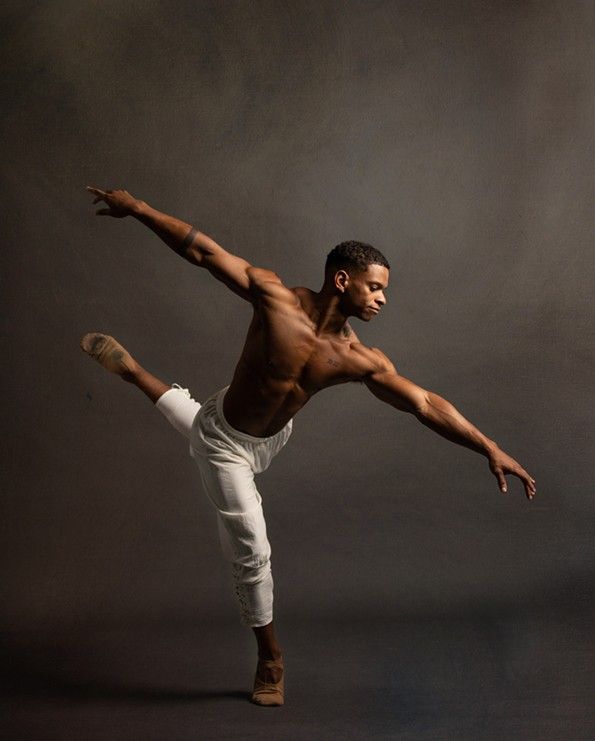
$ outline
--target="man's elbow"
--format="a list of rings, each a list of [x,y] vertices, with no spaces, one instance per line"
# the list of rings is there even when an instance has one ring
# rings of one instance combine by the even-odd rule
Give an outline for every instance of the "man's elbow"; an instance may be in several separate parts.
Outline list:
[[[430,392],[425,390],[421,390],[416,396],[414,402],[412,413],[417,417],[425,417],[431,405],[430,396]]]
[[[215,250],[196,236],[193,241],[193,242],[180,253],[187,261],[196,266],[205,268],[209,268],[208,260],[214,256]]]

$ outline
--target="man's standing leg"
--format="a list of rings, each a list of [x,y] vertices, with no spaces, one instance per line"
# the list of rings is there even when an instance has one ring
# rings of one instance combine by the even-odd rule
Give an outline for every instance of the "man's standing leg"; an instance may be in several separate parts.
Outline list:
[[[239,604],[242,623],[252,628],[258,642],[258,659],[252,701],[260,705],[275,706],[282,705],[284,700],[283,661],[281,648],[276,638],[273,623],[273,582],[270,557],[271,550],[267,535],[261,497],[255,484],[253,468],[246,459],[231,450],[226,454],[216,446],[214,451],[209,445],[201,444],[194,448],[194,456],[200,472],[204,489],[216,510],[220,540],[224,557],[230,563],[234,582],[236,596]],[[204,420],[199,418],[199,430]]]

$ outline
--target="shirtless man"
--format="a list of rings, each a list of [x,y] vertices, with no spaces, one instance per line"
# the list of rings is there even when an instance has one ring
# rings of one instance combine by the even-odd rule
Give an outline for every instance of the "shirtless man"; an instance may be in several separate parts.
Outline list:
[[[190,452],[198,466],[204,489],[216,510],[223,555],[231,563],[242,623],[253,628],[258,643],[258,661],[251,700],[260,706],[284,704],[283,660],[272,622],[273,585],[270,564],[270,550],[260,497],[254,483],[254,474],[265,470],[291,434],[292,419],[314,394],[327,387],[345,382],[363,382],[375,396],[397,409],[414,415],[420,422],[446,438],[485,456],[502,492],[507,492],[506,473],[520,478],[529,501],[536,494],[535,479],[460,414],[449,402],[400,375],[385,353],[361,343],[347,320],[354,316],[367,323],[384,307],[390,265],[377,249],[359,242],[343,242],[328,254],[323,285],[318,293],[304,287],[287,288],[275,272],[254,266],[229,252],[187,223],[157,211],[124,190],[103,190],[91,186],[86,189],[107,206],[96,213],[117,218],[132,216],[154,231],[172,250],[195,266],[205,268],[253,307],[253,315],[244,347],[230,384],[199,405],[184,388],[168,385],[145,370],[113,337],[99,333],[86,334],[81,341],[82,348],[105,367],[141,389],[179,432],[189,440]]]

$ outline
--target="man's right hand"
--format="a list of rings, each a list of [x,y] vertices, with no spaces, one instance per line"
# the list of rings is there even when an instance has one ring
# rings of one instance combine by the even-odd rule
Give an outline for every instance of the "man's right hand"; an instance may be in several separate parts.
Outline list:
[[[105,191],[93,186],[87,186],[86,190],[95,196],[93,204],[103,201],[107,204],[108,208],[101,208],[96,211],[96,215],[104,215],[111,216],[115,218],[122,218],[135,212],[141,202],[125,190],[109,190]]]

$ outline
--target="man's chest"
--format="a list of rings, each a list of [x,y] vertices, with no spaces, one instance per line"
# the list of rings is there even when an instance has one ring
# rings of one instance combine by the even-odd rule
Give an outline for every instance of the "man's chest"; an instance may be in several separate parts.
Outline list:
[[[366,370],[360,354],[353,349],[349,335],[335,339],[317,335],[305,322],[298,320],[286,321],[277,325],[261,326],[253,350],[265,360],[267,373],[280,379],[295,381],[304,389],[313,393],[327,386],[361,379]]]
[[[358,353],[353,350],[350,341],[340,341],[318,340],[314,346],[312,353],[302,372],[302,381],[305,387],[310,387],[315,390],[319,390],[325,387],[341,383],[361,380],[366,372],[366,367]]]

